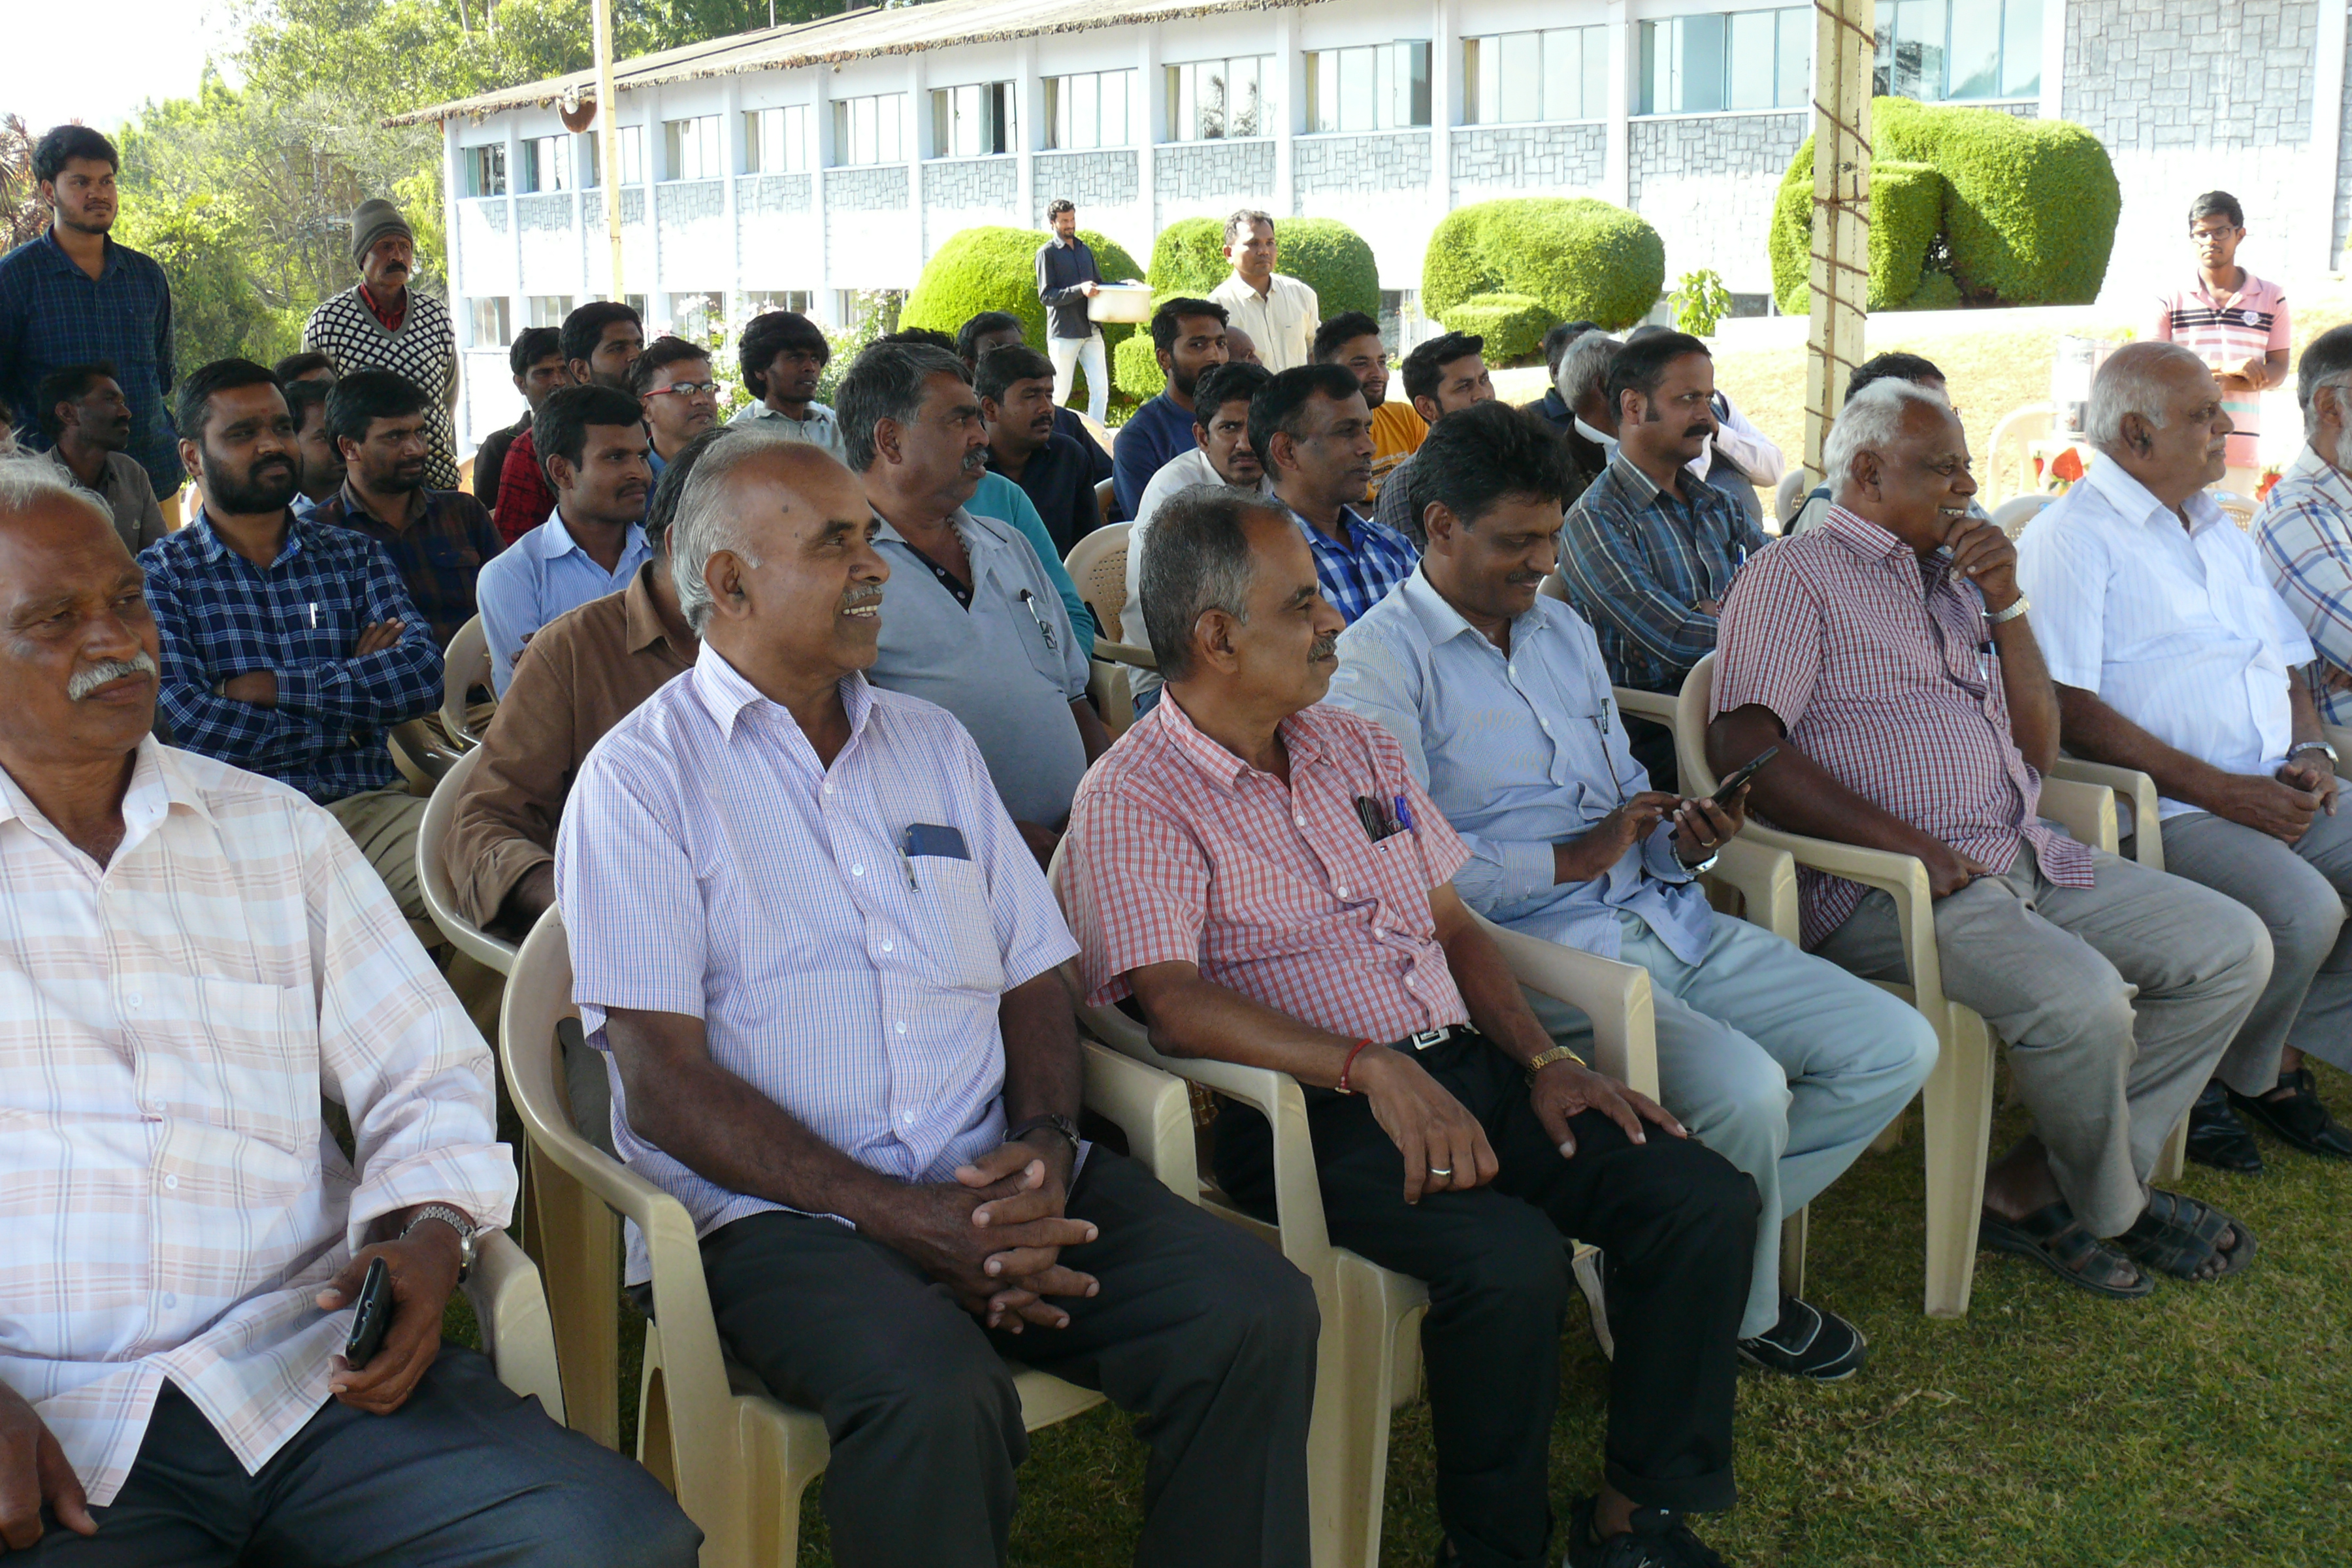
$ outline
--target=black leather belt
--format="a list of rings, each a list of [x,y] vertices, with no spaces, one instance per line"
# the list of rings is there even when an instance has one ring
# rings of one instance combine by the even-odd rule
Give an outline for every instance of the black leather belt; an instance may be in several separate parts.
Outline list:
[[[1478,1037],[1478,1032],[1474,1026],[1465,1023],[1423,1031],[1391,1043],[1391,1048],[1423,1052],[1457,1038],[1465,1040]]]

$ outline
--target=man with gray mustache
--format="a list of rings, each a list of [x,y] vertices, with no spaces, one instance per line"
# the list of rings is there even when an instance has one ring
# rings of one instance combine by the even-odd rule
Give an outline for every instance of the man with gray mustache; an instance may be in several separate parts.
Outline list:
[[[883,607],[879,650],[869,677],[876,685],[934,701],[956,716],[977,742],[1003,801],[1041,865],[1049,862],[1084,771],[1108,745],[1108,736],[1087,699],[1091,650],[1080,643],[1036,550],[1016,530],[966,510],[986,470],[987,432],[969,374],[955,354],[918,343],[881,342],[862,353],[841,382],[835,405],[848,459],[881,526],[877,547],[892,569]]]

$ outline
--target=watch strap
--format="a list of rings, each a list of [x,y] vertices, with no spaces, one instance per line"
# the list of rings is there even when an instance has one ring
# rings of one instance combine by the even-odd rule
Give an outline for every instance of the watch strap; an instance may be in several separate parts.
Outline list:
[[[459,1279],[460,1284],[469,1276],[475,1261],[478,1229],[463,1213],[450,1205],[435,1203],[422,1206],[400,1234],[404,1239],[420,1225],[432,1220],[437,1220],[450,1226],[459,1237],[461,1251]]]
[[[1029,1118],[1007,1131],[1005,1138],[1007,1142],[1024,1141],[1033,1131],[1048,1129],[1066,1141],[1075,1153],[1082,1141],[1075,1122],[1069,1118],[1057,1113],[1046,1112]]]
[[[1526,1066],[1526,1071],[1530,1080],[1545,1068],[1561,1061],[1571,1061],[1582,1068],[1590,1065],[1577,1053],[1567,1047],[1556,1045],[1532,1058]]]
[[[2021,592],[2012,604],[2000,612],[1986,612],[1986,619],[1989,624],[1998,626],[2015,619],[2027,614],[2031,607],[2029,599]]]

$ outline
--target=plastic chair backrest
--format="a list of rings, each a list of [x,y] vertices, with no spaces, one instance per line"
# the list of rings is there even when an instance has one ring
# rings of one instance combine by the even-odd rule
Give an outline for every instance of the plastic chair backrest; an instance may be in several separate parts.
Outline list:
[[[1122,622],[1127,595],[1127,545],[1131,524],[1115,523],[1096,530],[1078,541],[1064,562],[1080,597],[1094,614],[1101,638],[1115,643],[1127,641]]]
[[[1801,465],[1790,468],[1782,477],[1776,490],[1774,517],[1780,530],[1784,533],[1801,508],[1811,488],[1808,481],[1809,476]]]
[[[1992,514],[1994,523],[2012,541],[2019,536],[2029,522],[2045,507],[2057,498],[2045,493],[2031,492],[2013,497],[2000,503]]]
[[[1562,575],[1559,572],[1554,571],[1544,577],[1539,586],[1539,595],[1564,603],[1570,602]]]
[[[1108,525],[1111,521],[1111,514],[1116,505],[1115,479],[1106,479],[1097,482],[1095,487],[1097,526]]]
[[[454,888],[444,860],[444,847],[452,828],[457,804],[467,789],[482,754],[478,748],[463,753],[435,786],[419,824],[416,845],[420,889],[433,922],[461,952],[499,973],[510,973],[517,947],[471,924],[456,910]]]
[[[1677,696],[1675,729],[1683,788],[1693,794],[1710,794],[1719,783],[1705,755],[1705,741],[1712,689],[1712,676],[1717,655],[1711,650],[1690,670]]]
[[[2249,531],[2257,511],[2256,502],[2248,498],[2234,492],[2216,489],[2210,492],[2221,510],[2242,531]]]
[[[479,615],[467,620],[453,636],[445,655],[445,686],[440,715],[449,735],[472,744],[480,739],[467,724],[467,693],[475,688],[488,688],[491,678],[491,662]]]

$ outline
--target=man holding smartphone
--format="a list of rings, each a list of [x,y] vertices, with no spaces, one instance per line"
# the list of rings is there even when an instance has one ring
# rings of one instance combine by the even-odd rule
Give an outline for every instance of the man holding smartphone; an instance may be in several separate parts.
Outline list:
[[[1489,402],[1437,421],[1413,460],[1427,544],[1416,573],[1342,634],[1329,700],[1385,725],[1471,852],[1453,883],[1470,908],[1515,931],[1647,968],[1654,978],[1661,1100],[1693,1133],[1754,1179],[1763,1203],[1740,1335],[1745,1360],[1791,1374],[1834,1382],[1861,1369],[1867,1342],[1850,1322],[1780,1290],[1780,1221],[1833,1183],[1920,1089],[1937,1059],[1936,1037],[1915,1010],[1754,925],[1716,916],[1695,881],[1744,823],[1745,788],[1720,802],[1657,791],[1630,749],[1592,629],[1567,605],[1538,592],[1555,565],[1569,453],[1537,414]],[[1530,992],[1527,999],[1552,1035],[1584,1052],[1591,1025],[1567,1005]]]

